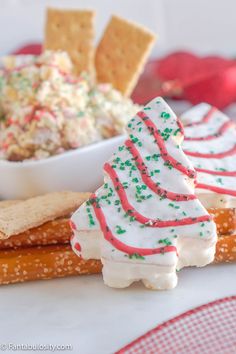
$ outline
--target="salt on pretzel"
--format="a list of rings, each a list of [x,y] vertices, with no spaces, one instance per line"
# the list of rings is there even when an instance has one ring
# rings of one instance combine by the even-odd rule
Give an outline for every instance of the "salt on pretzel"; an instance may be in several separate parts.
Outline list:
[[[46,246],[40,247],[40,246],[28,248],[22,248],[15,250],[4,250],[0,251],[0,285],[21,282],[32,280],[48,279],[68,276],[72,275],[93,274],[101,272],[101,265],[100,261],[92,260],[84,260],[76,256],[69,245],[56,245],[52,246]]]
[[[232,235],[221,235],[218,237],[218,241],[216,247],[215,259],[215,263],[221,263],[228,262],[233,263],[231,262],[236,262],[236,234]]]
[[[225,235],[236,232],[236,208],[211,208],[207,210],[213,217],[217,227],[217,231],[219,235]]]

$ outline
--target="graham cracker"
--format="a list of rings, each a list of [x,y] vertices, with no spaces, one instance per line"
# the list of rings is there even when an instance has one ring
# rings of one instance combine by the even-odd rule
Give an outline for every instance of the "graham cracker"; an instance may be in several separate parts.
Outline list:
[[[28,199],[9,206],[5,208],[0,209],[0,239],[5,239],[13,235],[17,235],[30,229],[41,225],[49,221],[66,216],[76,210],[83,202],[89,198],[90,193],[81,193],[64,191],[66,192],[56,192]]]
[[[0,201],[0,210],[7,207],[14,205],[15,205],[15,204],[20,202],[20,200],[2,200],[4,201]]]
[[[145,63],[154,43],[156,37],[152,32],[141,26],[117,16],[112,16],[110,21],[97,48],[95,55],[95,64],[98,82],[103,83],[110,83],[118,90],[126,96],[129,96],[132,92],[143,69]]]
[[[62,50],[67,52],[70,56],[74,66],[74,73],[79,74],[84,71],[94,74],[94,48],[93,44],[94,36],[94,24],[95,12],[87,10],[67,10],[48,8],[47,13],[45,28],[44,49],[55,50]]]

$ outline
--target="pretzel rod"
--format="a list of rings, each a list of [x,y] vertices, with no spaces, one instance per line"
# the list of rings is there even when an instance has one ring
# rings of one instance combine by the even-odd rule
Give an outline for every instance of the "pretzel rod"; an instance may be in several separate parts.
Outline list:
[[[43,225],[33,228],[22,233],[18,235],[12,236],[9,238],[4,240],[0,240],[0,250],[3,249],[26,247],[61,244],[65,244],[69,242],[72,233],[71,229],[69,225],[69,218],[60,218],[43,224]]]
[[[70,227],[68,218],[61,218],[45,223],[38,227],[33,228],[22,233],[18,235],[12,236],[9,238],[4,240],[0,240],[0,250],[3,249],[23,247],[27,247],[44,245],[61,244],[65,244],[69,242],[72,232]],[[216,223],[218,233],[221,235],[225,235],[236,232],[236,208],[217,209],[213,208],[208,210],[209,213],[212,214]]]
[[[96,260],[84,260],[76,256],[69,245],[57,245],[55,246],[50,246],[36,247],[14,250],[5,250],[0,252],[0,284],[7,284],[27,281],[31,280],[48,279],[68,276],[72,275],[93,274],[101,272],[101,262]]]
[[[33,228],[4,240],[0,240],[0,250],[3,249],[23,247],[28,247],[44,245],[60,244],[64,244],[69,242],[72,232],[70,227],[68,218],[60,218],[55,220],[47,222],[40,226]],[[207,211],[212,214],[216,223],[218,233],[222,235],[227,234],[234,233],[236,230],[236,208],[220,209],[216,209],[212,208]]]
[[[218,208],[211,208],[207,210],[213,217],[217,227],[217,231],[219,235],[225,235],[236,232],[236,208],[226,208],[222,209]]]
[[[93,274],[100,273],[102,266],[100,261],[96,260],[83,260],[75,255],[70,246],[71,245],[55,245],[51,246],[20,248],[13,250],[0,250],[0,285],[27,281],[32,280],[48,279],[72,275]],[[216,248],[215,263],[230,262],[236,262],[236,234],[234,235],[221,235],[218,240]]]

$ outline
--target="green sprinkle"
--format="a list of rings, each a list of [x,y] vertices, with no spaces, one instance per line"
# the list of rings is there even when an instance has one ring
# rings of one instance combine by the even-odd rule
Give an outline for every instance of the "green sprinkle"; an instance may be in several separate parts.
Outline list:
[[[131,259],[138,259],[145,260],[145,257],[142,256],[137,253],[132,253],[134,254],[130,254],[129,257]]]
[[[224,168],[216,168],[217,171],[222,171],[223,172],[228,171]]]
[[[178,206],[172,203],[170,203],[167,205],[176,209],[179,209],[181,207],[179,206]]]
[[[126,166],[131,166],[132,164],[130,160],[126,160],[125,163]]]
[[[170,118],[170,114],[166,112],[163,111],[160,116],[161,118],[168,119]]]
[[[132,182],[137,183],[138,183],[139,179],[138,181],[138,177],[137,179],[136,177],[132,179]]]
[[[163,244],[167,246],[171,245],[173,243],[167,238],[163,239],[160,239],[158,242],[158,243]]]
[[[127,231],[126,230],[121,228],[121,227],[117,225],[116,228],[116,233],[119,234],[123,234]]]
[[[165,161],[164,166],[168,167],[168,169],[171,169],[169,170],[173,169],[173,167],[170,163],[169,161]]]
[[[180,128],[179,128],[175,130],[173,134],[175,136],[180,132]]]
[[[216,182],[221,184],[222,186],[223,184],[222,178],[218,178],[217,177]]]
[[[162,131],[161,135],[164,139],[164,141],[167,141],[171,135],[171,134],[173,130],[174,129],[169,128],[165,128],[163,132]]]
[[[147,226],[144,224],[139,226],[141,227],[139,228],[145,228]]]

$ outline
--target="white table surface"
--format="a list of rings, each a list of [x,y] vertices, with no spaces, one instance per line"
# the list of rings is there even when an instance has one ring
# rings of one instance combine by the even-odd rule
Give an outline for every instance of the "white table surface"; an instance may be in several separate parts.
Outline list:
[[[72,352],[80,354],[109,354],[114,352],[162,322],[171,318],[189,309],[219,298],[236,294],[236,265],[224,264],[226,265],[214,265],[199,269],[195,268],[184,269],[179,274],[179,283],[176,289],[169,291],[151,291],[146,289],[140,284],[136,284],[124,290],[111,289],[103,285],[101,275],[75,277],[46,281],[41,281],[5,286],[1,287],[0,296],[0,312],[1,316],[0,335],[0,343],[29,344],[71,344],[73,348]]]

